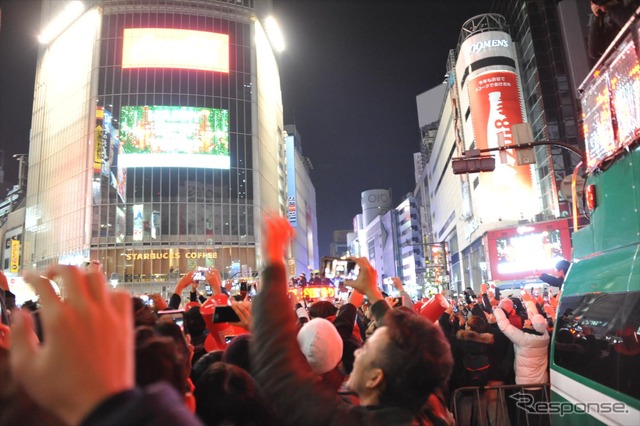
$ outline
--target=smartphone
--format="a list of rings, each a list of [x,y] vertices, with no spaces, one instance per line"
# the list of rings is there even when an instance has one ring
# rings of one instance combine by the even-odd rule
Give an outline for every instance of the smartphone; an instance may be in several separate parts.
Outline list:
[[[241,320],[231,306],[216,306],[214,311],[213,318],[213,323],[239,322]]]
[[[157,313],[159,318],[164,316],[170,318],[174,323],[180,327],[183,333],[187,334],[188,330],[186,329],[185,316],[184,311],[180,310],[165,310],[163,311],[158,311]]]
[[[336,278],[339,279],[348,279],[352,280],[356,278],[359,272],[359,268],[355,261],[351,260],[332,257],[323,257],[322,262],[322,271],[324,277],[332,279]]]
[[[193,281],[204,281],[205,279],[205,275],[204,275],[208,268],[200,267],[199,266],[193,276]]]
[[[141,295],[139,296],[142,301],[143,301],[145,305],[151,308],[155,307],[154,306],[154,302],[152,298],[151,298],[147,295]]]
[[[543,299],[546,301],[550,300],[549,299],[549,295],[548,288],[544,288],[543,291]]]

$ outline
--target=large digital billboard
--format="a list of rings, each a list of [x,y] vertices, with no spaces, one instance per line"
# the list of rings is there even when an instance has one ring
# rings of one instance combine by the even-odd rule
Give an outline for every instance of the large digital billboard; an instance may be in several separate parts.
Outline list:
[[[120,139],[122,152],[119,158],[119,167],[186,167],[230,169],[229,148],[229,111],[222,109],[191,107],[161,106],[123,106],[121,110],[120,123]]]
[[[529,278],[535,276],[535,271],[548,273],[552,273],[555,265],[560,259],[571,259],[571,246],[568,220],[564,219],[556,221],[528,224],[506,229],[491,231],[487,233],[487,240],[492,280],[500,281]]]
[[[211,32],[178,29],[160,28],[130,28],[124,30],[123,39],[123,45],[122,68],[169,68],[192,69],[229,73],[229,35]]]

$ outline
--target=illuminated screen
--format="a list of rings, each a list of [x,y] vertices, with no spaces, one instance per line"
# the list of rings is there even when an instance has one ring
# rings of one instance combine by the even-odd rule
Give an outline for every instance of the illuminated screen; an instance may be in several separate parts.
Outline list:
[[[290,289],[289,292],[295,293],[298,298],[312,299],[316,299],[333,298],[336,296],[336,290],[334,287],[326,286],[309,286],[302,289]]]
[[[583,121],[588,170],[593,170],[604,160],[634,141],[640,134],[640,65],[633,40],[629,39],[616,51],[617,55],[606,63],[609,68],[603,67],[603,72],[592,80],[585,90],[581,100],[583,111]]]
[[[491,279],[498,281],[527,279],[534,277],[535,272],[553,273],[555,265],[560,259],[571,259],[571,239],[569,231],[569,222],[565,219],[549,222],[543,222],[499,230],[489,231],[486,238],[486,247],[488,251]]]
[[[122,68],[170,68],[193,69],[229,73],[229,35],[211,32],[176,29],[156,28],[137,28],[135,29],[125,29],[123,36],[123,45]]]
[[[553,269],[558,260],[563,259],[563,255],[560,234],[558,230],[541,232],[496,239],[496,245],[498,258],[497,271],[501,274],[510,274],[538,270],[544,270]]]
[[[123,106],[121,110],[120,125],[120,139],[122,152],[119,157],[119,167],[185,167],[230,169],[229,148],[229,111],[222,109],[164,106]]]

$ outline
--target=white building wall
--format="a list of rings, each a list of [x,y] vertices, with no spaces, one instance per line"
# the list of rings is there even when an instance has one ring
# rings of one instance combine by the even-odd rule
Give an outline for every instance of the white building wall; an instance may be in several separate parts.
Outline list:
[[[284,140],[283,135],[283,108],[278,66],[275,57],[260,21],[256,20],[254,28],[255,34],[255,50],[256,60],[252,62],[255,69],[255,91],[254,100],[253,127],[258,130],[254,134],[253,147],[254,175],[254,196],[259,199],[254,216],[254,229],[260,230],[264,214],[275,211],[285,216],[286,208]],[[257,246],[261,246],[262,232],[255,232]],[[255,254],[260,259],[260,252]]]
[[[41,267],[54,262],[68,263],[70,259],[87,256],[91,231],[91,141],[93,137],[93,127],[89,123],[95,123],[95,93],[91,84],[95,74],[94,63],[97,54],[94,50],[98,39],[101,20],[97,8],[93,8],[78,19],[64,32],[50,44],[42,48],[36,77],[29,157],[29,182],[27,192],[25,223],[25,265]]]

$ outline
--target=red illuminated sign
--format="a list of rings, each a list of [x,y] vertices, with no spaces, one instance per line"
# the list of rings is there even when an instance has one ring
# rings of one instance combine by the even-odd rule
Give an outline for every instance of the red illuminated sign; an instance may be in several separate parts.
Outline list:
[[[229,35],[211,32],[176,29],[154,28],[124,29],[122,65],[123,68],[170,68],[191,69],[222,72],[229,73]]]

